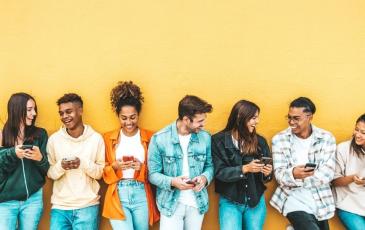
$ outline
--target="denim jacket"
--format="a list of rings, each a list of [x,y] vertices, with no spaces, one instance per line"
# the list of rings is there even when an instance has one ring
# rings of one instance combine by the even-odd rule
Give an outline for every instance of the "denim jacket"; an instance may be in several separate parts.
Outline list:
[[[157,193],[156,195],[157,205],[161,213],[166,216],[172,216],[176,209],[180,193],[180,190],[170,185],[173,178],[182,175],[183,154],[181,149],[177,131],[176,122],[174,122],[153,135],[151,142],[148,149],[148,161],[149,179],[151,183],[157,186]],[[209,133],[203,130],[196,133],[192,133],[188,148],[189,173],[191,178],[201,175],[206,176],[208,184],[211,182],[213,175],[213,165],[211,155],[211,138]],[[198,209],[201,214],[206,213],[209,205],[208,194],[206,187],[199,192],[194,192]]]

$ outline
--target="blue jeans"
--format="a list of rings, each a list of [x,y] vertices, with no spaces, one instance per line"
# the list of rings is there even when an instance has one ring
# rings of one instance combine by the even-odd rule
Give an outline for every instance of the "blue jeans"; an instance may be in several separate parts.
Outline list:
[[[79,209],[67,210],[55,209],[51,209],[51,220],[50,229],[53,230],[97,230],[99,222],[99,204]]]
[[[346,229],[355,230],[361,230],[365,229],[365,216],[363,216],[353,213],[349,212],[339,209],[337,209],[337,213],[341,221],[346,228]]]
[[[125,216],[125,220],[121,220],[109,219],[113,229],[134,230],[148,230],[148,222],[149,218],[148,213],[148,207],[145,189],[144,184],[135,180],[121,180],[118,185],[118,193],[119,197]]]
[[[221,196],[219,200],[219,221],[221,230],[240,230],[244,229],[251,230],[259,230],[263,229],[263,227],[266,215],[266,206],[265,202],[264,195],[262,195],[259,202],[256,206],[252,208],[245,204],[240,204],[232,202],[225,198]]]
[[[13,200],[0,203],[0,228],[6,230],[15,230],[18,222],[18,230],[36,230],[38,226],[43,210],[43,193],[42,188],[33,194],[25,201],[21,201]]]

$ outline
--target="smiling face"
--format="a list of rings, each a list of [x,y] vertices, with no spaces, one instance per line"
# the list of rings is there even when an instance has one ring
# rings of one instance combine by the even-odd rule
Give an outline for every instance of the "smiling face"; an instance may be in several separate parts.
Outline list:
[[[195,114],[192,120],[191,120],[186,116],[183,117],[183,121],[186,126],[187,129],[189,133],[197,133],[204,128],[206,119],[207,117],[206,113],[198,113],[200,114]]]
[[[26,109],[27,113],[26,111],[25,123],[27,126],[31,126],[32,125],[35,118],[37,114],[36,111],[36,105],[34,100],[30,99],[27,102]]]
[[[257,111],[253,117],[247,122],[247,127],[249,132],[252,133],[253,133],[255,129],[259,122],[259,112]]]
[[[82,114],[83,110],[79,103],[67,102],[68,103],[63,103],[59,105],[59,112],[60,118],[66,129],[70,130],[74,130],[78,127],[82,125]]]
[[[310,126],[313,115],[311,113],[305,112],[304,111],[305,108],[299,107],[290,107],[289,110],[287,117],[288,123],[292,131],[292,133],[299,137],[304,138],[308,137],[310,134],[311,126]]]
[[[365,123],[361,121],[359,121],[356,125],[353,133],[354,139],[356,144],[360,146],[364,149],[365,149]]]
[[[127,136],[132,136],[137,133],[138,129],[138,125],[139,115],[135,107],[130,105],[124,105],[126,106],[122,106],[118,116],[120,121],[123,133]]]

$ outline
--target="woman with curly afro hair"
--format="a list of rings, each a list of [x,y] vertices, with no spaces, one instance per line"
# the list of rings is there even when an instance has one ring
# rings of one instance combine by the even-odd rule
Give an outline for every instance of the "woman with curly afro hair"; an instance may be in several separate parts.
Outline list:
[[[148,230],[148,226],[159,220],[159,215],[148,179],[147,164],[147,150],[152,134],[150,131],[140,128],[138,123],[142,105],[144,100],[140,88],[131,81],[120,82],[112,89],[110,97],[111,104],[113,109],[120,121],[120,127],[103,135],[106,148],[106,165],[103,176],[104,180],[108,185],[103,210],[103,216],[109,218],[113,229],[138,230]]]

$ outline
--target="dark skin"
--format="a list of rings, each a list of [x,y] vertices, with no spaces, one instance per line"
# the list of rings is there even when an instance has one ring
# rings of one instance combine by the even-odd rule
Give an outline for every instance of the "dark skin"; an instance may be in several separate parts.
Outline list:
[[[126,105],[121,108],[121,109],[118,115],[119,120],[122,128],[122,132],[127,136],[131,136],[135,135],[138,131],[138,125],[139,115],[135,107],[130,105]],[[116,159],[112,164],[113,169],[116,170],[120,170],[133,169],[137,171],[141,169],[142,164],[138,159],[134,158],[133,160],[125,161],[122,160],[124,159]]]
[[[83,110],[80,104],[78,103],[69,102],[67,103],[63,103],[59,105],[59,114],[62,122],[66,128],[67,133],[71,136],[75,138],[76,138],[82,135],[84,130],[84,124],[83,126],[82,116]],[[79,168],[80,164],[80,159],[77,157],[73,160],[68,161],[64,159],[61,161],[61,165],[64,170],[70,170]]]
[[[300,138],[305,139],[309,137],[311,135],[312,131],[311,127],[311,123],[313,116],[309,113],[304,111],[304,108],[291,107],[290,109],[289,107],[288,118],[288,123],[289,125],[292,129],[293,134],[299,137]],[[295,179],[303,179],[310,176],[314,175],[314,170],[311,168],[305,167],[305,165],[300,165],[295,167],[294,167],[292,172]]]

